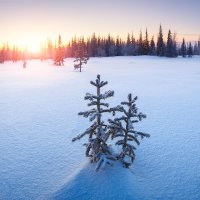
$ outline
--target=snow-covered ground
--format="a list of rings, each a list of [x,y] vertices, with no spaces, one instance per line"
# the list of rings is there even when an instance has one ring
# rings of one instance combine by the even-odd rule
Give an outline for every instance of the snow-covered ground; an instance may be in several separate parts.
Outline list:
[[[200,200],[200,194],[200,57],[186,59],[180,58],[172,59],[142,56],[136,57],[91,58],[81,73],[73,70],[73,59],[66,59],[64,67],[54,67],[50,61],[41,62],[37,60],[28,61],[27,69],[22,69],[22,62],[14,63],[8,62],[0,66],[0,194],[0,199],[6,200],[21,199],[97,199],[164,200]],[[83,99],[86,92],[94,92],[93,87],[89,84],[89,80],[94,80],[99,72],[104,80],[108,80],[109,84],[106,86],[106,90],[115,90],[115,97],[110,100],[113,106],[126,99],[128,92],[138,95],[138,109],[147,115],[147,119],[138,124],[138,129],[151,134],[151,138],[143,140],[137,150],[134,165],[131,170],[122,169],[117,164],[113,167],[108,167],[96,174],[93,165],[88,165],[84,153],[83,140],[72,144],[71,139],[87,128],[89,121],[77,115],[78,112],[86,110],[86,103]]]

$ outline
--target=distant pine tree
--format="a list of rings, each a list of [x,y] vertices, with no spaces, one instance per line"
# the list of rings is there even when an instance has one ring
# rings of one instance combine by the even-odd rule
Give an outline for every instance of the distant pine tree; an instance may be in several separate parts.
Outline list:
[[[178,56],[177,45],[176,39],[176,35],[174,32],[173,39],[173,57],[177,57]]]
[[[2,47],[0,50],[0,63],[4,63],[5,61],[5,47]]]
[[[76,51],[77,53],[78,45],[77,39],[76,35],[73,39],[72,37],[71,46],[71,57],[75,57]]]
[[[142,31],[140,31],[139,39],[138,44],[138,55],[143,55],[144,54],[143,41]]]
[[[80,71],[81,72],[83,64],[87,64],[87,62],[89,59],[89,57],[88,57],[84,41],[84,39],[80,39],[78,43],[76,52],[75,53],[74,68],[75,69],[79,69]]]
[[[56,45],[55,49],[54,64],[58,66],[64,65],[64,45],[63,47],[61,37],[59,34],[57,46]]]
[[[117,37],[116,42],[116,49],[115,56],[122,56],[122,49],[119,37]]]
[[[160,25],[158,37],[157,42],[157,56],[164,56],[165,54],[165,44],[163,38],[162,26]]]
[[[187,52],[188,56],[188,57],[192,57],[193,55],[193,50],[191,42],[190,41]]]
[[[174,57],[174,47],[172,37],[171,31],[169,30],[167,39],[166,52],[166,57]]]
[[[106,56],[105,47],[105,38],[101,38],[99,35],[97,43],[98,48],[97,46],[97,53],[98,57],[105,57]]]
[[[49,38],[47,41],[47,50],[46,48],[47,52],[47,58],[49,58],[49,59],[53,57],[53,45],[51,40]]]
[[[137,50],[138,52],[136,41],[132,32],[131,39],[132,53],[133,56],[136,56],[138,54]]]
[[[132,55],[132,47],[131,40],[129,32],[127,36],[126,47],[126,51],[125,55],[129,55],[128,56]]]
[[[109,120],[112,134],[112,138],[120,138],[116,143],[116,145],[118,145],[122,147],[120,154],[116,157],[123,162],[124,167],[129,167],[133,162],[135,158],[135,153],[136,147],[130,143],[135,142],[138,146],[140,143],[137,136],[140,136],[141,138],[146,137],[150,137],[150,135],[146,133],[140,132],[135,130],[133,124],[138,122],[142,120],[142,119],[147,117],[142,113],[138,113],[138,110],[136,106],[135,101],[137,100],[137,96],[133,98],[132,99],[132,94],[128,94],[128,101],[126,102],[121,102],[121,105],[117,107],[117,111],[121,112],[124,114],[120,117],[116,118],[113,120]],[[126,105],[127,109],[123,107]]]
[[[111,38],[110,34],[109,34],[106,40],[105,45],[105,53],[108,58],[110,55],[111,42]]]
[[[143,55],[149,55],[149,48],[150,50],[149,44],[148,33],[146,28],[145,40],[144,38],[143,45]]]
[[[88,48],[88,55],[92,57],[96,57],[97,55],[97,39],[95,33],[93,33],[93,34],[90,41]]]
[[[186,57],[187,53],[186,44],[185,45],[185,40],[184,37],[181,45],[181,53],[182,57]]]
[[[150,46],[149,55],[155,56],[156,54],[156,49],[155,45],[154,38],[153,36],[150,42]]]
[[[12,55],[12,59],[13,63],[16,62],[17,62],[18,58],[18,48],[14,46],[13,48]]]
[[[195,43],[194,45],[193,52],[194,55],[199,55],[198,44],[199,43]]]

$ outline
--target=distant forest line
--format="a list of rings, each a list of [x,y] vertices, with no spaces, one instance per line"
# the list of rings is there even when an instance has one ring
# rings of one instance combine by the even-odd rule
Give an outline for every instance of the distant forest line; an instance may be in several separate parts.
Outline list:
[[[165,57],[175,57],[179,56],[186,57],[191,57],[194,55],[200,55],[200,39],[192,43],[187,41],[187,43],[183,37],[182,43],[178,45],[176,34],[172,34],[170,30],[168,31],[167,40],[164,40],[163,35],[162,26],[160,26],[157,39],[155,41],[154,37],[149,38],[147,28],[144,35],[141,30],[137,40],[133,34],[128,33],[125,41],[119,37],[112,37],[110,34],[106,37],[97,36],[94,32],[91,37],[86,38],[82,37],[74,37],[65,45],[64,45],[60,35],[58,41],[47,40],[46,45],[42,45],[39,53],[35,54],[29,52],[28,49],[21,50],[17,46],[11,47],[7,44],[2,45],[0,49],[0,63],[4,63],[6,61],[11,61],[15,62],[19,60],[24,60],[31,59],[35,58],[43,60],[48,59],[54,59],[58,51],[61,53],[63,58],[75,57],[75,56],[80,44],[89,57],[100,57],[123,56],[136,56],[145,55]]]

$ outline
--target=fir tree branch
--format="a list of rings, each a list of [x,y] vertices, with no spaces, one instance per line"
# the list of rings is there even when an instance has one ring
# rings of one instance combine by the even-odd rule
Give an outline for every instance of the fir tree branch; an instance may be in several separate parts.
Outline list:
[[[91,113],[95,113],[96,111],[96,109],[92,109],[89,111],[79,112],[78,115],[82,115],[87,118]]]

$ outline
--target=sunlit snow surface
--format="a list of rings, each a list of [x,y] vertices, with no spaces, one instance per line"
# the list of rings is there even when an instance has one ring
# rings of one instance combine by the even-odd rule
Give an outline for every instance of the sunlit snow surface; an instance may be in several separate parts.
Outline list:
[[[114,57],[112,58],[91,58],[81,74],[73,69],[73,59],[66,59],[64,67],[54,67],[51,61],[28,61],[27,68],[23,70],[21,62],[0,64],[0,191],[0,199],[4,200],[23,199],[70,199],[96,199],[102,200],[106,199],[155,200],[200,200],[200,56],[189,59],[180,58],[172,59],[152,57]],[[140,111],[147,114],[147,118],[137,125],[137,129],[151,134],[151,138],[143,140],[137,150],[135,163],[131,170],[121,169],[117,164],[113,167],[108,167],[96,174],[93,165],[87,165],[83,146],[84,140],[72,144],[71,139],[89,126],[87,119],[77,116],[77,112],[87,110],[86,103],[83,99],[86,92],[94,92],[94,88],[88,82],[95,79],[98,73],[102,75],[102,80],[108,80],[109,84],[104,88],[107,90],[111,89],[115,90],[115,97],[108,101],[114,106],[126,99],[128,93],[131,92],[139,97],[137,104]]]

